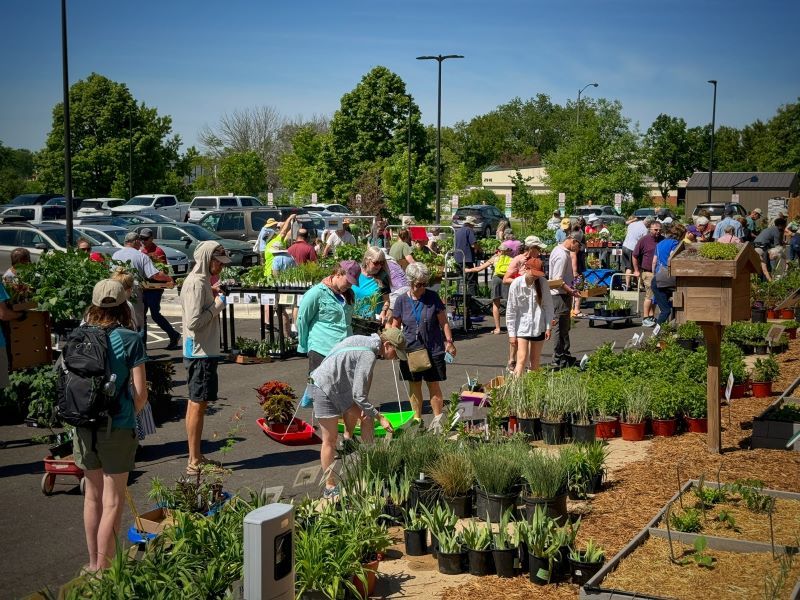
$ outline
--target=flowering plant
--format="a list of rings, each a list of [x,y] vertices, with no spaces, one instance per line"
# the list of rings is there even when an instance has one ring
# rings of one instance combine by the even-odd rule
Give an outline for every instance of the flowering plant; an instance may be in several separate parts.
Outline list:
[[[291,421],[295,411],[295,401],[297,397],[292,387],[284,382],[274,380],[270,380],[261,385],[259,388],[255,388],[260,406],[264,412],[265,420],[270,423],[287,423]]]

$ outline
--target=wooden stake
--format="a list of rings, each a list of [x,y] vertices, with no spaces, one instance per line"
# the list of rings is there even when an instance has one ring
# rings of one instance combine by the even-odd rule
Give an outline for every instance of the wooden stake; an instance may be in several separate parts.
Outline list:
[[[721,342],[723,326],[719,323],[709,322],[701,322],[700,324],[703,330],[706,343],[707,355],[707,415],[708,425],[707,442],[709,451],[719,454],[721,450],[721,412],[719,396],[720,382]]]

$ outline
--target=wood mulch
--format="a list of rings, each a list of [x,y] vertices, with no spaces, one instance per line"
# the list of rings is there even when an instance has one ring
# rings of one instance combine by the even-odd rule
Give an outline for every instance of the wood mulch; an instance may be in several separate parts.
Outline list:
[[[632,539],[657,513],[685,481],[703,476],[709,483],[718,480],[725,483],[745,478],[762,480],[767,488],[800,492],[800,452],[762,449],[750,450],[749,443],[753,418],[765,410],[776,398],[761,399],[751,398],[732,400],[731,405],[722,407],[722,455],[712,454],[707,449],[705,435],[685,433],[671,438],[653,438],[645,459],[629,463],[615,472],[615,478],[606,490],[595,496],[583,510],[579,542],[592,538],[605,549],[607,557],[612,557]],[[527,598],[533,596],[547,600],[575,599],[578,595],[578,586],[563,584],[559,585],[537,586],[520,577],[508,580],[486,577],[476,582],[447,588],[438,596],[444,600],[503,599]],[[789,349],[776,357],[781,366],[781,376],[773,386],[776,397],[800,375],[800,340],[791,340]]]

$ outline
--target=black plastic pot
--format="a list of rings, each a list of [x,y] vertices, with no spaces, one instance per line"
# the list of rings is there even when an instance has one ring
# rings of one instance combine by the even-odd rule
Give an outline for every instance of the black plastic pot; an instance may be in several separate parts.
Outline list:
[[[421,504],[432,510],[435,506],[439,495],[439,490],[432,478],[426,477],[425,479],[412,481],[409,495],[408,504],[411,509]]]
[[[496,549],[492,551],[495,569],[497,575],[502,578],[513,578],[516,574],[514,565],[518,555],[518,548],[513,548],[511,549]]]
[[[455,553],[447,553],[439,552],[437,557],[438,565],[438,569],[440,573],[448,575],[457,575],[462,573],[462,555],[465,554],[461,552]]]
[[[529,553],[529,580],[533,583],[539,585],[547,585],[551,580],[551,568],[548,559],[541,558]]]
[[[766,312],[766,308],[751,308],[751,322],[756,323],[767,323]],[[796,313],[797,315],[797,308]]]
[[[569,560],[570,547],[568,545],[559,547],[559,551],[554,558],[552,571],[551,582],[562,581],[566,580],[570,576],[571,567]]]
[[[529,554],[527,544],[521,541],[518,550],[518,556],[520,573],[527,573],[529,570]]]
[[[405,553],[410,556],[421,556],[427,554],[427,529],[417,530],[412,530],[404,529],[404,538],[406,551]]]
[[[526,518],[529,520],[533,518],[534,512],[537,506],[544,506],[547,516],[561,523],[565,522],[568,516],[566,503],[567,497],[567,493],[563,493],[553,498],[542,498],[524,497],[523,499],[525,506]]]
[[[584,424],[572,423],[571,428],[571,433],[572,441],[576,443],[590,443],[595,441],[596,437],[596,429],[594,423]]]
[[[765,343],[764,345],[753,345],[753,353],[757,355],[764,355],[768,354],[768,347]]]
[[[576,561],[571,558],[569,560],[572,579],[572,583],[581,586],[585,584],[590,579],[601,569],[604,563],[603,560],[593,563],[587,563],[580,561]]]
[[[431,542],[429,548],[430,552],[433,557],[437,557],[439,548],[439,542],[437,537],[431,533]]]
[[[520,431],[525,434],[528,439],[535,440],[541,439],[541,420],[538,418],[528,419],[518,418],[518,423]]]
[[[396,524],[401,523],[404,517],[404,513],[402,507],[396,504],[392,503],[387,503],[384,508],[383,514],[390,520]]]
[[[510,507],[515,507],[518,497],[518,493],[500,494],[490,494],[478,488],[476,491],[475,515],[478,519],[491,521],[493,523],[498,523],[501,519],[505,511]]]
[[[472,494],[465,494],[467,495],[452,497],[444,496],[442,497],[444,504],[450,508],[458,518],[468,518],[472,516]]]
[[[469,574],[477,576],[483,576],[493,574],[495,573],[495,568],[492,550],[479,550],[469,549],[468,554],[469,566],[468,570]]]
[[[549,422],[542,420],[541,424],[542,428],[542,438],[546,444],[555,445],[564,443],[564,437],[565,423],[564,421],[554,422]]]
[[[593,476],[590,480],[586,490],[588,493],[595,494],[601,491],[603,486],[603,481],[604,473],[601,471]]]
[[[679,346],[687,350],[693,350],[694,346],[694,340],[690,339],[686,339],[678,338],[676,341]]]

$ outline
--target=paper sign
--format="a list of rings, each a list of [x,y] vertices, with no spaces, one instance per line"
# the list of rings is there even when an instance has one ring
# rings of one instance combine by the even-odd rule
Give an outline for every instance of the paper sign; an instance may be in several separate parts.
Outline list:
[[[280,294],[279,297],[278,304],[285,306],[293,306],[294,302],[294,295],[290,294]]]
[[[356,194],[355,199],[356,205],[361,205],[362,199],[362,195],[360,194]]]
[[[731,203],[739,203],[739,194],[737,193],[735,193],[731,195]]]
[[[300,301],[301,302],[304,295],[302,294],[298,294],[296,295],[298,307],[300,305]]]
[[[262,293],[260,299],[262,305],[273,306],[275,305],[275,294],[266,294]]]
[[[512,193],[508,190],[505,194],[505,204],[506,208],[510,208],[512,205]]]
[[[657,336],[660,332],[661,330],[661,326],[662,325],[658,324],[654,327],[653,332],[653,336]]]
[[[243,303],[248,304],[254,303],[258,303],[259,301],[259,295],[256,293],[244,293],[243,296]]]
[[[316,203],[318,202],[318,198],[317,193],[312,193],[311,196],[311,201],[312,203]]]
[[[268,305],[268,297],[269,295],[265,293],[261,293],[260,296],[260,304],[263,305]]]
[[[231,293],[226,297],[228,301],[228,303],[234,303],[232,304],[240,303],[241,301],[241,294],[237,293]]]
[[[734,376],[732,371],[728,375],[725,391],[725,397],[727,401],[730,401],[732,390],[734,383]]]
[[[451,200],[451,208],[454,213],[458,208],[459,206],[459,196],[457,195],[452,195]]]
[[[268,206],[274,206],[274,196],[272,192],[269,192],[267,195],[267,202]]]
[[[616,193],[614,196],[614,206],[616,211],[619,212],[621,211],[622,201],[623,197],[621,193]]]

